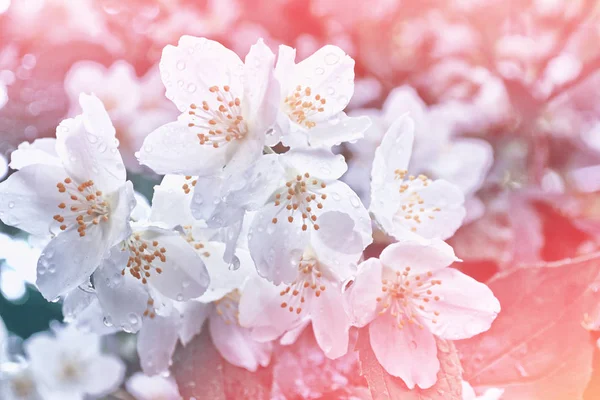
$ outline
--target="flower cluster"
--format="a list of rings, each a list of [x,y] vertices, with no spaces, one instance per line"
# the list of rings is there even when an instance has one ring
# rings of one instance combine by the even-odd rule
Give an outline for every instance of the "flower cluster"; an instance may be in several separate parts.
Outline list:
[[[167,96],[181,113],[177,119],[149,133],[136,156],[141,164],[164,176],[149,204],[126,179],[126,171],[113,121],[120,108],[110,114],[96,95],[79,95],[80,115],[60,123],[55,138],[24,143],[13,153],[10,166],[17,171],[0,184],[0,216],[5,223],[23,230],[47,242],[38,261],[36,285],[47,300],[62,298],[65,317],[72,324],[105,333],[117,331],[138,332],[137,347],[143,371],[152,375],[167,371],[178,342],[185,346],[205,328],[223,359],[252,372],[269,364],[274,343],[290,344],[310,325],[320,349],[332,360],[349,353],[352,327],[367,329],[375,357],[388,374],[401,378],[409,389],[433,387],[440,369],[435,339],[464,340],[489,329],[501,307],[489,288],[450,266],[459,260],[446,241],[466,219],[465,194],[471,198],[481,173],[489,167],[488,148],[480,141],[424,140],[424,109],[374,122],[380,130],[372,150],[366,150],[370,165],[353,163],[354,171],[370,177],[369,209],[342,179],[348,168],[344,156],[336,153],[339,145],[350,146],[375,128],[369,116],[348,116],[344,111],[354,93],[354,60],[336,46],[325,46],[297,64],[294,49],[282,45],[277,56],[260,40],[252,46],[244,60],[217,42],[184,35],[177,46],[166,46],[159,65]],[[471,151],[482,154],[469,179],[460,181],[460,172],[444,170],[443,158],[455,158]],[[376,259],[364,252],[373,240],[373,226],[391,242]],[[121,121],[128,115],[123,104]]]

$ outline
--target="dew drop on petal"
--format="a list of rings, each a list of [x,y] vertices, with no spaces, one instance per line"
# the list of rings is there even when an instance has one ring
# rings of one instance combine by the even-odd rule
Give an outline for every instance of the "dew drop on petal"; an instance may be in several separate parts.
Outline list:
[[[182,71],[186,68],[186,64],[185,61],[181,60],[179,60],[176,65],[177,69],[181,71]]]
[[[360,200],[356,197],[352,196],[350,199],[350,201],[353,207],[358,208],[360,208],[361,202],[360,204]]]
[[[194,93],[196,90],[197,89],[195,84],[191,83],[187,85],[187,91],[190,93]]]
[[[182,302],[184,299],[183,295],[180,293],[176,295],[176,300],[180,302]]]
[[[327,90],[327,94],[330,95],[334,95],[335,93],[335,89],[332,87],[328,87]]]
[[[112,318],[110,316],[106,316],[103,320],[104,325],[108,327],[112,327],[113,325]]]
[[[325,63],[329,65],[333,65],[337,63],[338,63],[339,59],[340,59],[339,55],[338,55],[334,53],[328,53],[325,57]]]
[[[415,341],[411,341],[410,345],[411,349],[415,350],[416,348],[417,350],[417,342]]]
[[[320,67],[318,67],[315,69],[315,73],[318,75],[323,75],[324,73],[324,69]]]
[[[229,270],[235,271],[239,269],[240,267],[240,262],[239,258],[235,255],[234,255],[231,262],[229,266]]]
[[[12,209],[13,208],[15,207],[15,203],[11,201],[11,202],[8,203],[8,208]]]

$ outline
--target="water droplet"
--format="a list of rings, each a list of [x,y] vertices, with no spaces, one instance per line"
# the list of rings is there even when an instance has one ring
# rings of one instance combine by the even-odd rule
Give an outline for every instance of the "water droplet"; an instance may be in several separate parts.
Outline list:
[[[177,69],[181,71],[182,71],[186,68],[186,64],[185,61],[181,60],[179,60],[176,65]]]
[[[344,95],[340,95],[337,100],[339,104],[345,106],[347,105],[349,101],[348,97]]]
[[[176,295],[176,300],[180,302],[182,302],[184,299],[183,295],[180,293]]]
[[[182,281],[182,287],[185,288],[189,287],[190,286],[190,282],[186,280]]]
[[[356,197],[352,196],[350,199],[350,201],[353,207],[358,208],[360,208],[361,203],[359,199]]]
[[[235,271],[239,269],[240,267],[240,262],[239,258],[235,255],[234,255],[231,262],[229,266],[229,270]]]
[[[13,208],[15,207],[15,203],[11,201],[11,202],[8,203],[8,208],[12,209]]]
[[[190,93],[194,93],[196,90],[196,85],[192,83],[189,83],[187,87],[187,91]]]
[[[331,192],[331,196],[334,200],[339,201],[341,198],[339,194],[337,192],[333,192],[332,194]]]
[[[134,326],[138,324],[139,320],[137,315],[133,313],[130,313],[128,316],[129,322]]]
[[[49,302],[54,303],[58,303],[60,301],[60,297],[57,297],[53,299]]]
[[[178,82],[177,82],[179,87],[183,87],[184,85],[184,81],[182,80],[178,80]]]
[[[91,133],[88,133],[87,137],[89,142],[93,144],[97,143],[98,141],[98,137],[95,135]]]
[[[110,316],[106,316],[103,320],[104,325],[108,327],[112,327],[113,325],[112,318]]]
[[[327,94],[330,95],[334,95],[335,93],[335,89],[332,87],[328,87],[327,90]]]
[[[334,53],[328,53],[325,57],[325,63],[329,65],[333,65],[337,63],[340,59],[339,55],[338,55]]]
[[[315,73],[318,75],[323,75],[325,71],[324,70],[323,68],[319,67],[318,66],[315,70]]]
[[[411,349],[415,350],[416,348],[417,350],[417,342],[415,341],[411,341],[410,345]]]
[[[152,145],[147,144],[149,145],[144,146],[144,151],[148,153],[150,153],[154,150],[153,149]]]

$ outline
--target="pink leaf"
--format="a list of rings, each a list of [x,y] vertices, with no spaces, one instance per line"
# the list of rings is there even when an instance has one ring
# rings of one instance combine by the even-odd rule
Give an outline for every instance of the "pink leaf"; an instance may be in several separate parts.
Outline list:
[[[410,391],[401,379],[389,375],[378,362],[371,348],[368,329],[361,329],[355,349],[359,354],[361,373],[367,380],[373,400],[462,400],[462,370],[457,352],[453,342],[440,339],[436,339],[438,350],[438,357],[440,361],[440,370],[437,375],[438,381],[433,387],[424,390],[417,387]]]
[[[465,369],[465,380],[477,387],[497,387],[506,389],[502,400],[572,400],[581,399],[592,372],[592,357],[594,345],[582,324],[585,314],[593,313],[600,299],[597,280],[600,272],[600,255],[596,254],[573,260],[569,259],[558,262],[519,267],[496,276],[488,284],[502,305],[502,310],[489,331],[466,341],[457,342],[457,346],[463,357],[462,362]]]
[[[216,400],[239,399],[268,400],[270,396],[272,383],[272,370],[268,368],[260,368],[254,373],[227,363],[220,355],[214,347],[207,329],[204,329],[202,333],[194,338],[187,346],[178,348],[174,354],[172,371],[178,384],[181,396],[186,399],[193,397],[197,400]]]

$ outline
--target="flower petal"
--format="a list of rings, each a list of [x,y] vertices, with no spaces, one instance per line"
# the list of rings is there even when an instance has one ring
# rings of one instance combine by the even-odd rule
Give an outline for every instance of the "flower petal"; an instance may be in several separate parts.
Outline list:
[[[262,342],[274,340],[280,336],[286,331],[294,326],[300,320],[302,316],[281,307],[282,301],[280,293],[284,288],[281,286],[276,286],[264,279],[256,275],[249,278],[244,287],[239,305],[239,323],[244,327],[251,328],[252,337],[258,341]]]
[[[214,307],[212,304],[207,304],[192,300],[184,303],[180,303],[179,309],[181,314],[181,326],[179,332],[179,337],[183,345],[186,346],[196,335],[200,333],[206,320]]]
[[[162,223],[171,228],[179,225],[184,226],[189,224],[195,220],[191,213],[190,208],[191,199],[192,195],[185,192],[184,185],[188,185],[189,190],[192,190],[191,182],[184,176],[178,175],[165,175],[160,185],[154,187],[154,192],[152,201],[150,220],[157,223]],[[198,178],[198,183],[202,180]]]
[[[339,114],[323,123],[316,126],[308,131],[308,141],[312,147],[325,147],[329,148],[333,146],[338,145],[344,142],[351,142],[364,138],[364,133],[371,125],[371,119],[365,116],[355,117],[348,117],[344,112],[340,112]]]
[[[54,216],[61,210],[57,207],[64,201],[64,194],[59,192],[56,185],[66,179],[67,174],[62,167],[37,164],[27,166],[8,177],[5,181],[0,183],[0,214],[4,223],[21,229],[33,235],[45,237],[51,233],[50,228]]]
[[[88,279],[96,269],[109,249],[108,245],[103,239],[103,230],[98,226],[91,226],[87,229],[85,237],[81,237],[78,231],[74,227],[61,233],[49,242],[40,256],[38,263],[36,284],[43,296],[48,300],[52,300],[74,289]]]
[[[207,303],[217,300],[235,289],[241,288],[249,275],[256,274],[254,264],[250,256],[249,252],[239,248],[236,253],[240,262],[239,267],[234,270],[230,268],[229,264],[224,261],[223,257],[225,250],[225,244],[217,242],[205,242],[204,247],[199,251],[202,255],[210,277],[210,283],[209,287],[203,295],[198,298],[198,301]]]
[[[435,286],[435,295],[441,299],[433,304],[433,308],[440,313],[435,318],[437,323],[433,323],[431,318],[421,318],[422,323],[435,335],[445,339],[452,340],[466,339],[488,330],[500,311],[500,304],[491,291],[487,286],[453,268],[447,268],[434,273],[432,279],[441,280],[442,284]]]
[[[416,385],[423,389],[433,386],[436,382],[440,365],[437,355],[437,348],[434,336],[426,329],[421,330],[415,324],[409,324],[399,330],[395,319],[387,312],[373,321],[369,326],[370,341],[374,354],[381,365],[389,374],[400,378],[405,382],[409,389],[413,389]]]
[[[116,390],[120,385],[125,375],[125,364],[119,358],[111,356],[99,355],[87,364],[87,369],[85,377],[85,393],[99,397],[104,396]]]
[[[210,318],[209,328],[212,340],[215,347],[224,359],[233,365],[241,367],[253,372],[257,370],[259,365],[264,367],[269,364],[271,355],[272,347],[271,343],[260,343],[252,339],[249,329],[241,327],[235,324],[227,324],[223,318],[213,313]]]
[[[344,294],[345,300],[345,307],[353,326],[364,327],[376,317],[377,301],[381,288],[382,272],[383,266],[380,260],[376,258],[370,258],[358,265],[358,272],[354,280]]]
[[[324,120],[342,111],[347,105],[354,92],[354,60],[346,54],[343,50],[336,46],[328,45],[323,47],[307,58],[296,65],[295,77],[297,77],[294,83],[306,87],[310,87],[315,94],[319,94],[326,99],[326,103],[321,105],[325,110],[317,115],[320,120]]]
[[[279,156],[281,164],[294,175],[308,173],[313,177],[327,181],[335,180],[342,176],[347,170],[347,165],[342,155],[334,155],[329,149],[296,149]]]
[[[13,169],[18,170],[32,164],[41,164],[62,167],[62,164],[56,152],[56,138],[40,138],[31,143],[27,142],[21,143],[16,150],[11,153],[11,160],[10,167]]]
[[[202,295],[209,286],[210,280],[208,272],[201,258],[183,237],[179,233],[154,227],[136,233],[142,239],[151,242],[158,242],[158,246],[165,249],[164,255],[166,259],[165,263],[155,260],[155,266],[161,268],[162,273],[154,273],[147,279],[152,286],[165,296],[178,301],[184,301]]]
[[[109,193],[116,191],[125,181],[126,173],[123,161],[117,147],[114,128],[100,100],[95,97],[82,94],[80,100],[84,113],[76,118],[62,121],[57,130],[56,150],[69,176],[79,183],[93,180],[97,188],[104,192]]]
[[[142,317],[147,308],[147,304],[149,299],[149,295],[145,287],[139,281],[128,274],[124,275],[121,272],[125,266],[129,256],[129,252],[120,249],[116,247],[110,250],[110,254],[94,274],[93,277],[94,286],[96,290],[97,296],[107,322],[111,325],[129,332],[136,332],[140,329],[142,322]]]
[[[313,300],[311,310],[311,316],[315,338],[319,346],[328,358],[334,359],[345,355],[348,351],[350,320],[349,316],[345,313],[343,298],[340,287],[334,284],[330,284],[325,291],[321,292],[321,295]]]
[[[173,101],[181,112],[186,111],[191,104],[211,100],[215,97],[208,89],[213,86],[221,86],[229,85],[233,93],[240,96],[243,92],[240,77],[243,73],[243,63],[236,54],[219,43],[205,38],[201,38],[184,35],[180,39],[177,47],[169,45],[164,48],[159,66],[162,80],[166,88],[166,96]]]
[[[149,167],[159,174],[202,175],[210,175],[220,170],[226,161],[228,148],[235,146],[235,142],[218,148],[201,145],[197,136],[189,128],[186,123],[177,121],[167,124],[155,130],[147,136],[142,147],[137,156],[140,163]]]
[[[403,271],[407,267],[411,267],[411,275],[424,274],[428,272],[435,272],[447,267],[454,262],[459,260],[455,255],[452,247],[440,240],[426,240],[422,239],[417,241],[406,241],[394,243],[387,246],[381,253],[380,258],[383,265],[396,271]]]
[[[180,321],[180,316],[178,310],[172,309],[170,314],[165,316],[157,315],[153,318],[146,318],[138,335],[137,346],[141,366],[144,373],[148,375],[155,375],[167,371],[171,363],[171,359],[175,349],[178,339],[178,333]]]
[[[307,231],[302,231],[301,226],[302,222],[300,218],[295,218],[292,223],[287,221],[285,215],[278,215],[279,208],[270,203],[256,213],[249,231],[249,237],[248,246],[258,272],[263,277],[277,285],[283,282],[289,283],[297,276],[298,262],[304,251],[309,240],[309,235]],[[273,219],[278,217],[277,223],[273,223]]]

